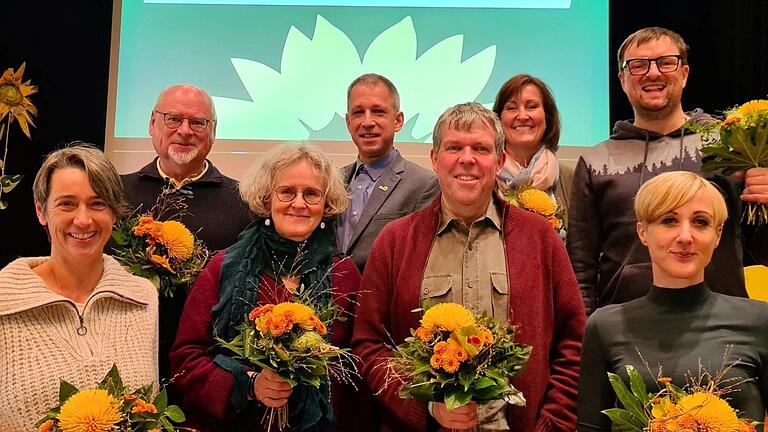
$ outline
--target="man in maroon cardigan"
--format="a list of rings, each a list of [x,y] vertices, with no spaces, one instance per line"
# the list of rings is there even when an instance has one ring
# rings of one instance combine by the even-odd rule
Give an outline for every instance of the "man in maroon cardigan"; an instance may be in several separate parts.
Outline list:
[[[434,130],[431,158],[442,192],[429,207],[388,224],[378,237],[371,252],[361,285],[368,292],[362,296],[357,311],[352,343],[353,351],[362,358],[361,373],[371,392],[377,395],[376,426],[383,431],[424,431],[438,428],[463,430],[479,426],[479,430],[544,431],[574,431],[576,423],[576,401],[580,351],[585,319],[580,292],[562,242],[545,218],[513,207],[496,199],[494,189],[496,178],[505,161],[503,131],[496,115],[475,102],[450,107],[439,119]],[[479,405],[472,403],[451,412],[441,403],[429,404],[399,397],[397,385],[386,385],[386,368],[379,365],[392,356],[391,343],[400,344],[418,325],[421,314],[413,312],[425,301],[461,303],[477,312],[484,311],[518,326],[517,340],[534,347],[527,366],[512,382],[528,399],[525,407],[507,406],[502,401]]]

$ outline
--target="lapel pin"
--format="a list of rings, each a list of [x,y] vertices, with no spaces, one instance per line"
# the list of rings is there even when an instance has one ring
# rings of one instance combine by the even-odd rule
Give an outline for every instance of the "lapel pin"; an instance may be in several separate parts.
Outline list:
[[[387,185],[379,185],[378,187],[381,191],[386,192],[390,189],[389,188]]]

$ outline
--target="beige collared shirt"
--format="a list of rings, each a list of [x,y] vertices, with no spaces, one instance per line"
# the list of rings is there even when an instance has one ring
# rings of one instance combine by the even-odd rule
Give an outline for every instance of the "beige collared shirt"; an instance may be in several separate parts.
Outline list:
[[[160,159],[158,157],[156,164],[157,169],[160,176],[168,180],[177,190],[188,184],[198,180],[203,177],[210,167],[206,159],[204,162],[204,166],[202,170],[199,174],[186,178],[180,181],[175,179],[164,172],[161,167],[160,163]]]
[[[508,291],[506,273],[506,264],[502,232],[501,214],[492,201],[488,206],[484,215],[467,227],[465,223],[451,214],[444,204],[442,205],[437,234],[429,255],[422,284],[422,299],[430,303],[452,302],[462,304],[477,313],[487,312],[500,321],[506,321],[508,317]]]
[[[508,320],[508,286],[502,227],[502,213],[491,200],[484,215],[467,227],[465,223],[450,213],[443,201],[436,237],[429,255],[422,284],[422,300],[429,304],[449,302],[462,304],[477,313],[487,312],[502,323]],[[509,429],[506,417],[507,405],[505,401],[492,401],[478,406],[479,431],[504,431]]]

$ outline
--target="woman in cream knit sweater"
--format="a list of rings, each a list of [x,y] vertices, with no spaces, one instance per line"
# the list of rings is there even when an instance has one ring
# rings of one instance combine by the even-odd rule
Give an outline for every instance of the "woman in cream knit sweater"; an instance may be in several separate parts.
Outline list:
[[[122,187],[116,170],[101,152],[93,147],[80,145],[64,148],[49,155],[35,178],[33,189],[37,217],[48,232],[51,244],[51,257],[17,259],[0,271],[0,411],[0,431],[20,431],[35,430],[34,424],[49,409],[58,403],[59,379],[63,379],[80,388],[92,388],[116,363],[126,384],[132,387],[157,382],[157,293],[150,281],[130,275],[112,258],[102,252],[114,222],[124,212]]]

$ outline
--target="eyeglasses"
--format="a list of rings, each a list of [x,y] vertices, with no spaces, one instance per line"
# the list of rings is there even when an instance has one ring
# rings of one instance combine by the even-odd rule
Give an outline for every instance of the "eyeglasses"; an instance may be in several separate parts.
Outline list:
[[[166,126],[171,129],[178,129],[182,124],[185,119],[188,120],[189,127],[195,132],[201,133],[201,132],[205,131],[209,124],[214,121],[203,117],[184,117],[178,114],[162,112],[155,110],[155,112],[162,115]]]
[[[305,202],[310,205],[316,205],[322,200],[324,193],[317,189],[311,188],[307,188],[301,191],[297,190],[295,187],[289,186],[281,186],[276,189],[275,192],[277,199],[283,202],[290,202],[294,200],[299,193]]]
[[[651,59],[643,58],[629,59],[625,60],[622,65],[622,69],[628,69],[630,75],[639,76],[644,75],[649,72],[651,62],[655,62],[660,73],[670,73],[676,71],[679,67],[681,59],[681,55],[666,55]]]

